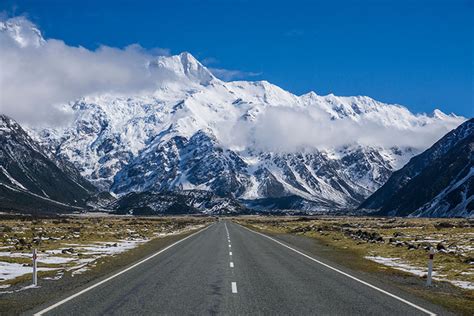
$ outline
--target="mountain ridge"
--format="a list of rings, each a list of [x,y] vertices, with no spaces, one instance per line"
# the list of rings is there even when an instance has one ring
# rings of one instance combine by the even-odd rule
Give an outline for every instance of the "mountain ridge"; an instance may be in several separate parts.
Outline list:
[[[394,129],[403,134],[406,130],[420,130],[431,124],[443,129],[457,124],[462,118],[445,115],[413,115],[404,107],[387,105],[366,97],[311,96],[298,97],[265,81],[251,82],[240,81],[224,82],[214,77],[196,77],[196,69],[206,69],[196,60],[192,58],[192,73],[183,69],[182,56],[191,59],[189,52],[180,55],[160,58],[163,62],[160,67],[170,70],[177,69],[179,80],[165,80],[153,93],[132,97],[108,95],[81,98],[70,105],[75,117],[72,128],[34,130],[39,141],[55,150],[55,155],[74,163],[84,176],[100,188],[120,195],[140,191],[178,191],[184,189],[209,190],[219,195],[242,199],[274,198],[295,195],[319,205],[325,209],[355,207],[366,197],[385,182],[391,173],[421,150],[410,146],[388,146],[351,143],[329,146],[332,140],[323,135],[322,146],[312,146],[304,141],[287,146],[289,141],[268,135],[262,126],[274,121],[283,126],[272,127],[285,138],[285,129],[291,129],[280,117],[296,116],[296,121],[304,116],[315,116],[315,122],[332,129],[343,128],[342,134],[349,135],[352,129],[359,129],[366,124],[386,131]],[[198,155],[201,150],[209,150],[198,160],[185,158],[191,155]],[[214,174],[213,178],[197,176]],[[336,129],[327,135],[337,135]],[[209,163],[209,157],[215,157],[213,163]],[[215,166],[220,173],[212,172]]]
[[[0,191],[0,208],[4,210],[25,211],[35,213],[40,212],[67,212],[72,210],[76,211],[86,208],[89,198],[97,193],[96,188],[80,176],[78,172],[66,162],[52,160],[40,145],[34,141],[20,125],[10,118],[0,114]]]
[[[360,209],[370,209],[377,210],[377,214],[396,216],[425,216],[429,217],[458,216],[473,216],[474,206],[474,119],[470,119],[454,130],[450,132],[421,154],[414,157],[401,169],[393,173],[386,183],[359,206]]]
[[[52,127],[30,126],[28,130],[32,137],[48,150],[50,157],[69,165],[101,190],[110,191],[120,196],[145,192],[155,195],[206,190],[222,198],[229,198],[245,201],[248,205],[278,208],[294,205],[303,206],[310,211],[329,211],[355,207],[386,182],[392,173],[443,135],[463,122],[465,118],[435,110],[431,115],[411,113],[405,106],[382,103],[367,96],[339,97],[332,94],[320,97],[314,91],[298,96],[266,81],[222,81],[187,51],[175,56],[152,56],[140,63],[154,80],[153,87],[134,92],[123,93],[108,91],[88,95],[62,103],[60,107],[72,117],[69,124]],[[37,28],[26,20],[17,19],[0,25],[0,29],[21,47],[33,46],[36,50],[48,44]]]

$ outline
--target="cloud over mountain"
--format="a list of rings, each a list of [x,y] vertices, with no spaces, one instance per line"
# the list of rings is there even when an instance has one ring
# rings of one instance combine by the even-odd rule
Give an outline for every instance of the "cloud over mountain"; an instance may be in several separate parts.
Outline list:
[[[0,99],[2,106],[1,112],[10,115],[23,122],[34,124],[56,124],[68,116],[68,113],[57,107],[59,104],[73,100],[81,96],[108,92],[119,93],[134,93],[155,88],[157,82],[170,76],[147,66],[154,56],[150,53],[167,53],[167,50],[158,50],[146,51],[138,45],[131,45],[122,49],[102,46],[95,50],[89,50],[83,47],[72,47],[60,40],[50,39],[44,40],[36,26],[24,17],[16,17],[0,22],[0,44],[2,48],[0,59],[2,70],[0,76]]]
[[[1,65],[0,84],[1,113],[9,115],[21,122],[33,125],[56,126],[65,123],[73,114],[68,103],[85,96],[109,95],[128,97],[139,95],[153,96],[165,82],[174,82],[179,91],[175,98],[183,92],[202,90],[209,98],[202,100],[201,108],[180,114],[186,116],[198,115],[197,121],[207,122],[210,118],[204,115],[209,109],[207,103],[223,104],[229,102],[230,120],[222,119],[225,115],[217,114],[215,124],[219,128],[214,131],[220,142],[230,147],[251,147],[265,151],[297,151],[303,148],[331,148],[353,144],[388,147],[393,146],[426,148],[448,131],[459,125],[465,118],[446,115],[438,110],[432,115],[415,115],[402,106],[384,104],[367,97],[353,97],[319,96],[312,92],[302,96],[297,96],[265,81],[232,83],[220,81],[216,76],[226,81],[245,76],[255,76],[260,74],[215,68],[206,68],[188,53],[172,56],[164,49],[147,50],[136,44],[121,48],[101,46],[95,50],[70,46],[60,40],[43,38],[39,29],[25,17],[15,17],[0,22]],[[234,97],[220,89],[213,90],[207,86],[211,81],[233,93]],[[232,101],[241,93],[240,102]],[[196,100],[198,95],[192,95],[189,100]],[[234,119],[242,115],[248,119]],[[216,60],[208,60],[209,65]]]
[[[443,135],[460,124],[463,119],[458,117],[445,116],[444,120],[438,120],[420,116],[421,120],[426,119],[429,123],[425,124],[418,122],[410,126],[391,124],[391,126],[384,125],[382,121],[369,116],[363,116],[356,120],[344,119],[334,120],[329,113],[315,107],[270,107],[257,117],[255,122],[239,121],[227,131],[225,141],[229,144],[236,144],[243,147],[256,147],[263,151],[290,152],[299,151],[310,148],[335,148],[348,145],[391,147],[395,146],[402,147],[425,148],[427,144],[432,144]],[[411,115],[405,119],[410,119]]]

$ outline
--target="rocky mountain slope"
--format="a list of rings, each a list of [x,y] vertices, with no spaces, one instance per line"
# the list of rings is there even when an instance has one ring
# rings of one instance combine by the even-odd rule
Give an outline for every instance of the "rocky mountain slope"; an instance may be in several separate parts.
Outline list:
[[[70,114],[71,121],[61,126],[29,128],[31,135],[52,153],[56,160],[72,163],[85,178],[101,190],[110,191],[123,197],[131,193],[145,193],[154,196],[185,191],[208,191],[222,198],[238,200],[250,208],[279,209],[329,210],[353,208],[386,182],[392,173],[443,134],[461,124],[465,119],[436,110],[430,115],[412,113],[403,106],[386,104],[364,96],[340,97],[332,95],[320,96],[313,92],[298,96],[266,81],[249,82],[243,81],[226,82],[219,79],[189,53],[185,52],[174,56],[156,56],[146,61],[143,66],[148,74],[157,80],[154,88],[127,94],[113,92],[90,95],[62,104],[63,111]],[[34,46],[38,51],[47,43],[36,28],[26,32],[20,25],[0,24],[0,29],[22,47]]]
[[[413,158],[401,169],[393,173],[386,183],[365,201],[359,207],[378,210],[378,214],[396,216],[451,217],[474,217],[474,119],[470,119],[454,130],[450,132],[423,153]]]
[[[370,123],[381,129],[419,129],[428,124],[439,125],[447,130],[461,122],[462,118],[436,113],[432,116],[412,114],[403,107],[384,104],[366,97],[352,97],[318,96],[313,93],[298,97],[267,82],[223,82],[216,78],[187,52],[177,56],[159,57],[153,65],[173,71],[179,80],[164,81],[152,94],[126,97],[111,95],[85,97],[66,106],[73,112],[74,120],[70,127],[36,130],[37,139],[50,148],[57,156],[72,162],[86,178],[100,188],[121,195],[131,192],[161,192],[187,190],[208,190],[220,196],[252,201],[271,198],[275,201],[292,197],[302,201],[308,210],[343,208],[356,206],[386,181],[394,170],[400,167],[421,149],[411,146],[373,145],[350,142],[316,146],[303,144],[285,148],[288,143],[285,139],[280,140],[283,148],[267,144],[260,128],[264,124],[263,120],[283,121],[285,115],[274,111],[316,112],[322,126],[338,121],[359,126]],[[338,131],[329,131],[335,139]],[[276,203],[274,209],[282,206]]]
[[[67,162],[50,159],[41,146],[33,140],[20,125],[5,115],[0,115],[0,209],[7,210],[34,212],[63,212],[75,210],[85,207],[88,200],[96,192],[96,188],[87,181],[71,166]]]
[[[208,191],[190,190],[183,190],[185,191],[156,193],[148,192],[132,192],[125,195],[115,202],[109,205],[117,214],[148,215],[165,214],[169,215],[186,214],[232,215],[240,215],[249,213],[248,209],[234,199],[230,198],[220,197],[213,193]]]

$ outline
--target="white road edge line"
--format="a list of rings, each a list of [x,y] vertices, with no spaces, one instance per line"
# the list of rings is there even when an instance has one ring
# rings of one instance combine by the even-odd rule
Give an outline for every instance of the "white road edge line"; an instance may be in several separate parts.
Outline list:
[[[233,282],[231,283],[232,293],[237,293],[237,286],[236,282]]]
[[[256,234],[258,234],[275,242],[307,258],[328,268],[343,275],[363,284],[369,287],[389,296],[402,302],[423,312],[427,314],[432,316],[436,316],[436,314],[422,307],[408,301],[396,295],[386,291],[371,284],[355,277],[349,274],[331,266],[316,259],[312,258],[312,257],[281,242],[273,238],[259,232],[250,229],[244,226],[240,225],[242,227]]]
[[[234,268],[234,263],[232,262],[230,262],[230,268]]]
[[[78,292],[50,306],[32,315],[39,316],[44,314],[65,303],[85,293],[103,284],[128,271],[149,260],[169,249],[185,240],[194,236],[206,230],[215,224],[212,224],[184,238],[179,240],[157,252],[144,259],[121,271],[113,275]]]

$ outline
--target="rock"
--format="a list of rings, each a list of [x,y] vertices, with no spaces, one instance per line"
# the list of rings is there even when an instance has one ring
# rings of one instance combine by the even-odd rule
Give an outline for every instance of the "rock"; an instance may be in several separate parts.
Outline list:
[[[369,235],[369,240],[376,242],[382,242],[384,241],[380,234],[378,232],[374,232],[370,234]]]
[[[435,228],[439,229],[446,228],[452,228],[456,226],[448,222],[440,222],[435,224],[434,223]]]
[[[442,243],[438,243],[436,247],[437,250],[440,251],[446,251],[446,248]]]
[[[473,263],[474,265],[474,257],[467,257],[464,261],[464,263],[472,265]]]
[[[417,248],[414,244],[408,243],[407,242],[407,246],[408,250],[412,250],[417,249]]]
[[[423,248],[425,250],[430,250],[432,246],[432,244],[428,242],[423,242],[419,244],[419,247]]]
[[[67,249],[63,249],[62,248],[61,253],[65,254],[68,253],[73,253],[75,252],[74,248],[65,248]]]

